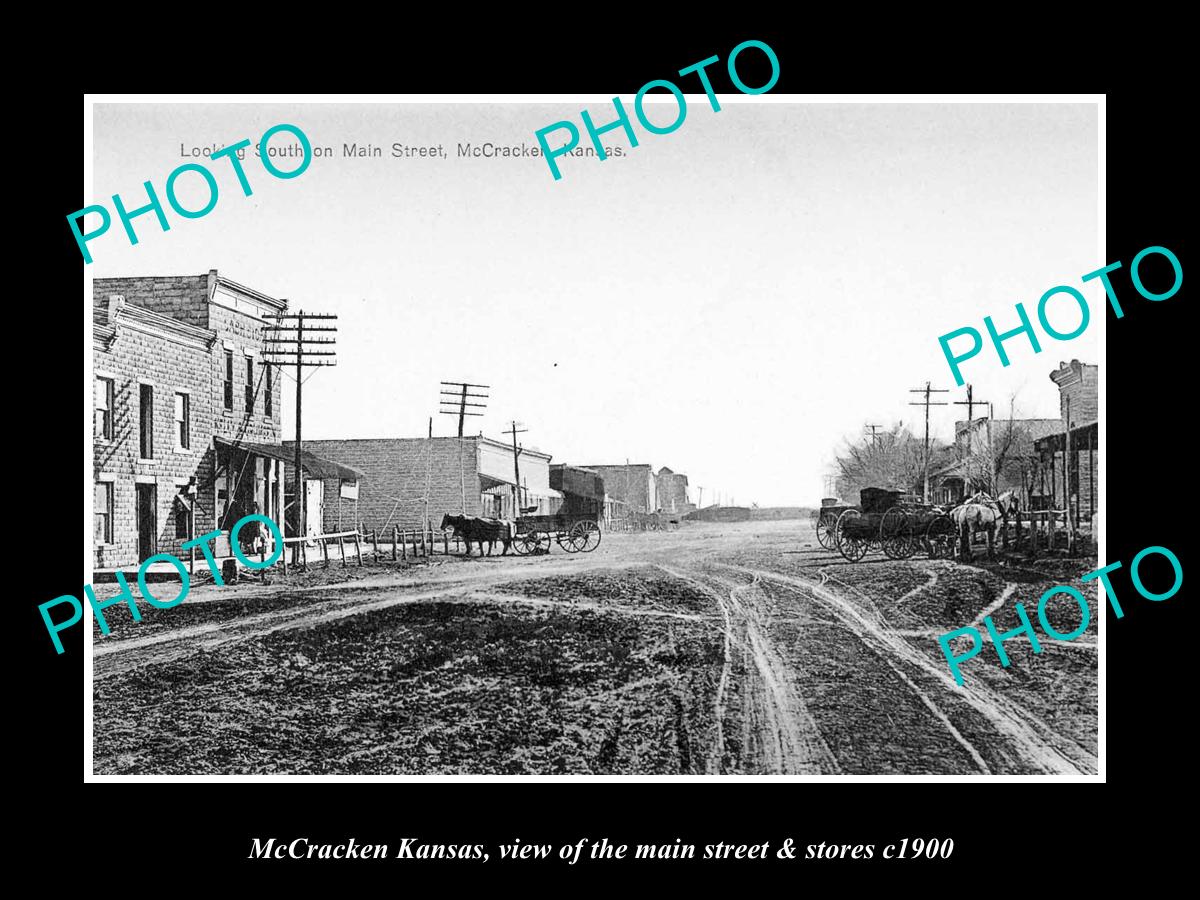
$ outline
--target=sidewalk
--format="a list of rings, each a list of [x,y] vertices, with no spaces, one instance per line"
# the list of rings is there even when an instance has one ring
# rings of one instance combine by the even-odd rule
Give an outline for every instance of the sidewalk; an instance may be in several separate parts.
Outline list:
[[[117,570],[121,572],[129,584],[136,584],[140,567],[134,563],[123,566],[93,569],[92,584],[115,583]],[[150,565],[145,574],[146,583],[181,582],[178,568],[169,561],[159,561]],[[304,545],[304,557],[309,568],[324,568],[326,558],[319,541],[313,540]],[[214,554],[215,565],[221,572],[230,560],[237,566],[239,576],[253,577],[264,569],[250,569],[232,555],[221,556]],[[342,549],[335,540],[326,541],[330,566],[342,564]],[[204,554],[197,547],[194,571],[204,578],[212,576]],[[359,562],[352,539],[345,542],[345,566],[356,566]],[[362,559],[364,563],[375,558],[373,545],[369,541],[360,539]],[[388,560],[392,558],[392,542],[380,540],[378,558]],[[410,543],[403,551],[397,546],[397,558],[414,558],[413,548]],[[430,548],[430,555],[444,555],[443,544],[440,538]],[[289,570],[293,565],[294,543],[286,546],[285,553]],[[267,571],[282,570],[283,561],[281,556]],[[452,552],[462,548],[452,540],[449,544]],[[189,559],[185,557],[181,559],[185,567],[189,569]],[[259,556],[251,556],[256,563]]]

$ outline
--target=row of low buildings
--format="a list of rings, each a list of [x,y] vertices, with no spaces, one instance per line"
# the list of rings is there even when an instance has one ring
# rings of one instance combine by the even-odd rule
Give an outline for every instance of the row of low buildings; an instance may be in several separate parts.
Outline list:
[[[995,472],[994,492],[1016,491],[1024,510],[1068,510],[1075,525],[1091,520],[1097,509],[1098,391],[1098,366],[1072,360],[1048,374],[1059,391],[1060,417],[1051,419],[978,419],[956,422],[955,442],[930,469],[931,499],[939,504],[957,502],[967,493],[986,486],[985,473],[974,461],[989,460]]]
[[[257,511],[284,525],[287,535],[295,534],[298,520],[294,443],[282,440],[279,368],[264,362],[264,329],[270,316],[284,313],[287,303],[239,284],[213,270],[200,276],[98,278],[93,280],[93,472],[94,564],[99,569],[130,566],[161,552],[178,554],[188,538],[220,529],[215,555],[229,555],[228,530],[243,516]],[[553,463],[551,454],[524,446],[515,455],[512,445],[482,436],[304,441],[301,499],[308,534],[352,530],[360,524],[369,529],[436,527],[445,513],[513,518],[518,514],[572,513],[609,524],[634,515],[659,511],[682,515],[692,510],[686,475],[644,464],[574,466]]]
[[[980,488],[997,494],[1011,490],[1017,493],[1022,510],[1066,510],[1075,526],[1090,522],[1097,509],[1098,395],[1098,366],[1075,360],[1060,363],[1048,376],[1059,392],[1059,418],[1035,419],[976,417],[956,422],[954,443],[932,452],[929,467],[930,502],[953,505]],[[889,485],[921,496],[923,488],[920,477],[916,483]],[[842,478],[837,479],[838,493],[844,496],[850,491]]]

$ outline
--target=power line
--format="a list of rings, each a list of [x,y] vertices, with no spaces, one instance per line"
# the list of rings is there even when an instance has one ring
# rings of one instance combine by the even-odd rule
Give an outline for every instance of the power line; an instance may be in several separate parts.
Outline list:
[[[932,389],[928,381],[923,389],[910,389],[910,393],[925,394],[922,402],[911,402],[907,405],[924,406],[925,412],[923,496],[923,503],[929,504],[929,468],[930,446],[929,417],[929,408],[933,405],[950,405],[945,402],[931,400],[931,393],[948,393],[949,389]]]
[[[992,439],[992,424],[993,414],[991,401],[974,400],[972,384],[966,384],[967,399],[963,401],[955,401],[954,405],[968,405],[968,426],[967,430],[968,440],[968,453],[972,452],[973,440],[973,409],[975,405],[988,407],[988,415],[986,421],[986,435],[989,464],[988,471],[988,487],[991,494],[995,495],[994,462]]]
[[[445,397],[454,397],[454,400],[443,399],[439,401],[444,408],[439,410],[439,414],[454,415],[459,416],[458,427],[458,437],[462,439],[464,432],[464,420],[466,416],[483,416],[483,412],[468,411],[468,407],[484,410],[488,404],[470,402],[469,398],[487,400],[489,394],[472,392],[471,389],[480,390],[490,390],[489,386],[469,383],[440,381],[443,388],[439,393]],[[448,391],[444,388],[455,388]]]
[[[513,492],[514,496],[514,518],[521,516],[519,456],[524,447],[518,447],[517,440],[517,434],[526,433],[528,429],[518,429],[519,423],[514,420],[509,431],[503,433],[512,435],[513,442],[514,478]]]
[[[302,453],[302,388],[306,379],[301,369],[336,366],[336,351],[328,348],[336,344],[336,337],[313,338],[307,335],[314,332],[336,336],[337,325],[311,325],[313,321],[336,322],[338,315],[306,313],[301,309],[297,314],[280,314],[264,317],[276,323],[265,326],[265,332],[263,358],[265,363],[281,367],[295,365],[296,402],[295,496],[298,512],[297,538],[306,534],[306,506],[303,494],[304,488]],[[297,544],[299,554],[304,555],[304,540],[299,540]]]

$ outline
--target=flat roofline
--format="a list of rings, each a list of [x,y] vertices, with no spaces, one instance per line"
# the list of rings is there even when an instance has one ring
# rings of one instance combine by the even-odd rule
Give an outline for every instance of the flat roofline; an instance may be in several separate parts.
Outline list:
[[[598,468],[647,468],[652,469],[652,464],[637,464],[631,463],[625,464],[619,463],[617,464],[589,464],[576,467],[593,469]]]
[[[275,298],[236,282],[224,276],[213,270],[216,275],[217,284],[227,287],[280,310],[287,310],[287,301]]]
[[[313,438],[305,439],[304,444],[327,442],[349,443],[408,442],[441,441],[464,441],[485,442],[495,447],[511,452],[510,444],[480,435],[465,435],[461,439],[456,436],[435,436],[399,437],[393,436],[357,438]],[[534,455],[550,460],[552,455],[543,451],[528,447],[523,447],[522,455]]]

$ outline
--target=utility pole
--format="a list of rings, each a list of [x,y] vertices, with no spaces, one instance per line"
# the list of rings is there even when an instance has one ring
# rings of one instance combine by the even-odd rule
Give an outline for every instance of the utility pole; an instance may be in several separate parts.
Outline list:
[[[955,401],[953,405],[968,405],[968,452],[973,452],[974,437],[973,420],[973,407],[987,405],[989,412],[986,424],[986,435],[989,466],[988,467],[988,489],[994,496],[994,463],[992,443],[992,422],[993,414],[991,401],[974,400],[973,393],[973,388],[972,384],[966,384],[967,401]]]
[[[522,433],[526,433],[527,429],[518,429],[519,423],[514,420],[510,430],[503,433],[512,435],[513,447],[514,471],[514,484],[513,488],[514,500],[514,518],[520,515],[521,504],[520,501],[520,484],[519,457],[522,448],[519,448],[517,442],[517,434]]]
[[[474,393],[470,389],[488,391],[490,386],[469,383],[441,381],[443,399],[439,400],[443,408],[439,410],[439,414],[458,415],[458,430],[461,506],[459,511],[465,515],[465,480],[463,452],[464,422],[466,416],[483,417],[483,412],[468,411],[468,407],[484,410],[487,404],[470,402],[468,398],[487,400],[489,396],[485,393]],[[426,496],[426,523],[428,529],[428,496],[429,490],[427,485]],[[432,419],[430,419],[430,429],[429,436],[432,440]],[[431,461],[432,453],[432,443],[428,448]],[[444,399],[451,396],[454,400]]]
[[[295,487],[294,502],[297,506],[297,538],[306,535],[306,521],[302,453],[302,400],[303,368],[335,366],[336,325],[310,325],[305,323],[336,321],[337,315],[306,313],[301,309],[297,314],[282,314],[264,317],[275,322],[264,327],[268,336],[264,338],[265,347],[263,357],[264,364],[282,366],[294,364],[296,388]],[[308,337],[312,333],[329,333],[328,337]],[[297,544],[299,554],[304,554],[302,539]],[[283,526],[286,530],[286,516]]]
[[[454,397],[454,400],[441,399],[440,403],[444,408],[438,411],[442,414],[453,415],[458,415],[458,437],[462,438],[464,434],[464,420],[466,416],[482,416],[483,412],[468,411],[467,407],[485,409],[487,404],[469,402],[468,398],[487,400],[489,396],[485,393],[473,393],[468,389],[490,390],[489,386],[467,383],[442,381],[441,384],[443,388],[440,393],[445,396]],[[445,388],[455,388],[449,391]]]
[[[924,393],[924,399],[920,402],[911,402],[907,405],[920,405],[925,407],[924,453],[923,500],[925,504],[929,504],[929,466],[930,450],[929,409],[931,405],[949,405],[945,402],[931,400],[931,393],[948,393],[948,389],[932,389],[931,384],[928,380],[923,389],[910,389],[910,393]]]
[[[1064,495],[1065,501],[1064,505],[1067,511],[1068,525],[1073,529],[1073,522],[1071,502],[1072,483],[1071,478],[1071,410],[1070,397],[1065,398],[1066,406],[1066,425],[1064,447],[1064,482],[1065,486]]]
[[[877,433],[881,426],[873,424],[866,424],[863,430],[870,430],[870,434],[872,447],[876,446],[877,438]]]

